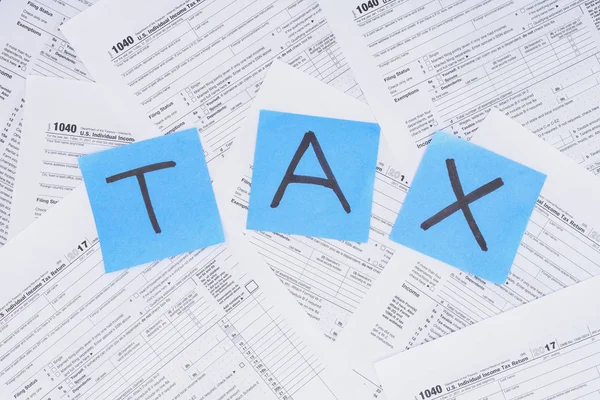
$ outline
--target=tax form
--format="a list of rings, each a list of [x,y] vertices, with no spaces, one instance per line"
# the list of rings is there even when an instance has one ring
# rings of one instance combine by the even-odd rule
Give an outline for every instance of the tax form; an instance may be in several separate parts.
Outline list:
[[[60,25],[93,3],[93,1],[79,0],[60,1],[56,0],[17,0],[12,2],[7,1],[0,3],[0,36],[6,41],[1,43],[0,64],[0,130],[0,145],[4,147],[21,120],[18,116],[24,94],[26,77],[30,74],[52,76],[90,81],[91,77],[59,31]]]
[[[92,4],[94,0],[12,0],[0,2],[0,37],[3,41],[0,45],[0,246],[8,240],[15,172],[19,153],[19,143],[21,139],[25,84],[26,77],[31,74],[91,81],[90,75],[76,56],[73,49],[59,31],[60,25]]]
[[[600,317],[596,311],[600,305],[600,277],[588,281],[466,329],[460,332],[378,362],[375,367],[389,398],[422,400],[469,399],[512,400],[525,398],[532,399],[597,399],[600,395],[600,340]]]
[[[95,399],[183,400],[284,399],[337,399],[335,371],[328,368],[327,355],[322,352],[326,340],[262,261],[244,250],[237,233],[228,235],[228,243],[192,252],[111,274],[104,273],[101,251],[85,187],[83,184],[0,250],[0,263],[3,277],[0,284],[0,398],[24,400]]]
[[[236,230],[244,231],[246,238],[260,254],[328,338],[335,339],[341,332],[392,256],[396,246],[388,237],[408,188],[409,181],[398,161],[391,157],[384,140],[380,141],[368,244],[249,230],[245,230],[259,111],[263,109],[369,122],[375,119],[367,105],[277,60],[272,66],[246,120],[244,133],[239,138],[228,161],[228,168],[215,180],[215,191],[219,204],[223,207],[222,218],[231,220]]]
[[[190,0],[171,2],[156,0],[106,0],[64,25],[63,31],[98,82],[108,83],[120,88],[123,94],[136,103],[161,132],[166,133],[192,127],[199,128],[207,160],[221,159],[241,129],[241,122],[264,77],[269,66],[274,59],[279,59],[318,78],[341,90],[358,97],[362,94],[329,27],[317,2],[308,0],[242,0],[208,1]]]
[[[25,110],[23,134],[20,143],[20,151],[17,165],[10,225],[9,239],[22,230],[48,209],[81,183],[82,179],[78,164],[77,157],[158,135],[156,128],[140,113],[114,94],[110,88],[95,83],[38,76],[30,76],[27,80],[26,97],[27,105]]]
[[[468,274],[408,248],[400,246],[334,345],[339,370],[357,399],[374,398],[398,398],[385,395],[372,364],[383,358],[436,339],[461,329],[591,278],[600,274],[600,217],[596,211],[600,196],[595,177],[571,160],[537,138],[530,132],[497,110],[492,110],[472,140],[477,144],[546,174],[547,179],[525,232],[506,283],[497,285]],[[437,359],[429,359],[428,363],[433,366]],[[462,348],[468,355],[471,348]]]
[[[595,173],[600,172],[600,121],[597,116],[599,110],[595,100],[600,94],[600,39],[599,32],[600,10],[594,1],[523,0],[507,2],[480,0],[360,0],[353,2],[342,0],[322,0],[321,4],[352,68],[393,148],[402,149],[411,141],[422,152],[436,130],[443,130],[462,138],[470,138],[491,107],[496,107]]]

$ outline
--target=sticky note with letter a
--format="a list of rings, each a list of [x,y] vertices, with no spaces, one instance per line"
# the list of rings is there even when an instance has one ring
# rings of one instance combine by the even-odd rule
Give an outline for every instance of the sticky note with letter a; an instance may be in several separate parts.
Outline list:
[[[380,132],[379,124],[280,112],[260,110],[247,223],[249,229],[359,242],[367,242],[369,233],[373,192]]]
[[[81,157],[79,162],[97,228],[106,273],[154,261],[224,242],[224,235],[215,198],[198,131],[194,128]]]
[[[546,175],[517,162],[445,133],[438,132],[434,136],[423,157],[390,236],[392,240],[467,272],[495,283],[505,283],[523,235],[545,181]]]

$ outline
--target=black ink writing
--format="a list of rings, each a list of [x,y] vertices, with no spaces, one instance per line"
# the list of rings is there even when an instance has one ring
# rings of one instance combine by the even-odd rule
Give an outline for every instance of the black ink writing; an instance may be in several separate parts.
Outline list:
[[[488,251],[487,244],[479,228],[469,207],[469,204],[491,193],[504,185],[504,183],[501,178],[497,178],[476,189],[465,196],[458,174],[454,159],[446,159],[446,165],[451,185],[457,200],[428,219],[421,224],[421,229],[426,230],[443,220],[457,211],[461,210],[474,236],[482,251]]]
[[[342,191],[327,161],[320,145],[315,135],[312,131],[305,132],[305,134],[288,167],[280,185],[276,192],[271,204],[271,208],[278,207],[289,183],[298,183],[318,185],[331,189],[337,196],[343,208],[347,213],[351,213],[351,208]],[[294,174],[296,168],[302,158],[310,145],[312,145],[314,152],[321,167],[327,178],[323,178],[311,176],[299,175]]]
[[[171,168],[176,166],[175,161],[167,161],[148,165],[138,168],[123,172],[106,178],[106,182],[109,184],[124,179],[135,176],[137,179],[143,199],[148,215],[155,233],[161,233],[161,229],[159,225],[151,202],[145,177],[145,174],[151,172],[167,168]]]

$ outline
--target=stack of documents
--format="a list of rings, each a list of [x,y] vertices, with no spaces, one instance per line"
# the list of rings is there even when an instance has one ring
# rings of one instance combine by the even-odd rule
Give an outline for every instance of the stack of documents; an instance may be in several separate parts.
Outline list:
[[[481,0],[453,1],[232,0],[0,0],[0,313],[0,400],[105,399],[109,400],[374,399],[541,399],[600,398],[600,362],[595,362],[600,263],[600,121],[600,1],[537,0],[501,3]]]

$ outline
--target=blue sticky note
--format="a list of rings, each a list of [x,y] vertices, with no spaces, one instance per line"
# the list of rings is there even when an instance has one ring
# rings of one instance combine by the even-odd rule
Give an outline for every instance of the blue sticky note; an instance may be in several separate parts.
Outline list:
[[[505,283],[528,222],[546,178],[544,174],[466,141],[438,132],[434,136],[424,155],[391,234],[392,240],[465,271],[495,283]]]
[[[98,232],[106,273],[154,261],[224,242],[224,235],[212,186],[197,128],[179,132],[81,157],[79,162]]]
[[[268,231],[358,242],[364,242],[368,240],[380,129],[378,124],[262,110],[259,119],[247,223],[247,229]]]

